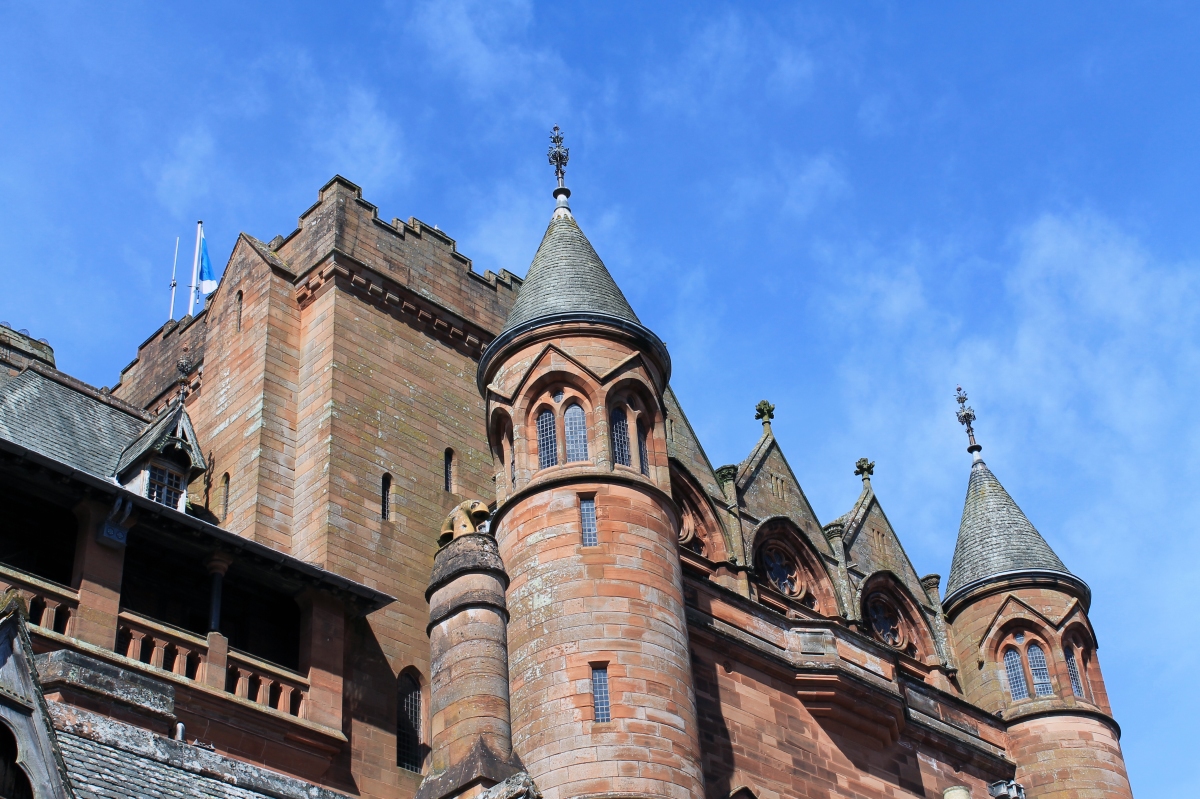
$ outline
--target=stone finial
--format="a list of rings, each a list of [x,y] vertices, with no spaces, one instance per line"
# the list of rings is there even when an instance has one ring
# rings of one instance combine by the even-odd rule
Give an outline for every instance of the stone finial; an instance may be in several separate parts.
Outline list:
[[[490,512],[486,504],[477,500],[467,500],[455,507],[442,523],[439,533],[439,547],[443,547],[451,541],[464,535],[476,533],[480,525],[484,523],[490,517]]]
[[[771,427],[771,422],[774,417],[775,406],[765,399],[756,404],[755,420],[761,420],[765,430],[769,431]]]
[[[973,425],[976,415],[972,407],[966,405],[968,398],[960,384],[956,390],[955,398],[959,406],[957,413],[957,418],[960,424],[964,425],[969,438],[969,445],[967,451],[973,455],[974,461],[982,460],[978,454],[982,448],[976,441],[974,436]]]
[[[870,479],[873,474],[875,463],[864,457],[857,460],[854,474],[861,477],[864,483],[870,485]]]

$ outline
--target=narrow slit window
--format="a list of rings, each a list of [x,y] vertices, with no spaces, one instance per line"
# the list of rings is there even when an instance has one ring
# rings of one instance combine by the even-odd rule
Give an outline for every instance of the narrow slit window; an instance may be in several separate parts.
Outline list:
[[[413,772],[420,773],[422,764],[421,739],[422,714],[421,705],[421,688],[416,679],[407,673],[401,675],[398,686],[397,717],[397,764],[400,768]]]
[[[609,722],[611,719],[610,698],[607,666],[593,666],[592,671],[592,677],[591,682],[594,707],[594,722]]]
[[[1020,655],[1015,649],[1007,649],[1004,654],[1005,671],[1011,697],[1015,701],[1029,698],[1028,686],[1025,677]]]
[[[1047,696],[1052,695],[1053,691],[1048,671],[1047,662],[1042,648],[1036,643],[1031,643],[1027,651],[1031,673],[1033,678],[1035,696]]]
[[[579,404],[572,404],[566,410],[564,415],[566,442],[566,459],[568,463],[588,460],[588,445],[585,412]]]
[[[539,458],[539,470],[558,464],[556,423],[554,412],[549,409],[544,409],[538,414],[537,421],[538,454]]]
[[[649,476],[649,459],[647,450],[648,442],[647,428],[639,417],[636,424],[639,450],[639,467],[641,474]]]
[[[236,331],[240,333],[243,328],[242,316],[243,310],[243,295],[242,291],[238,291],[236,295]]]
[[[1073,647],[1069,645],[1064,649],[1066,663],[1072,690],[1075,695],[1080,698],[1085,698],[1085,697]]]
[[[225,473],[222,478],[221,499],[220,508],[221,506],[221,517],[222,521],[227,519],[229,511],[230,487],[230,477],[229,473]]]
[[[380,512],[382,520],[387,520],[390,516],[390,512],[392,480],[390,474],[384,474],[382,478],[380,506]]]
[[[452,448],[447,448],[444,453],[444,489],[446,492],[453,493],[455,489],[455,454]]]
[[[582,542],[583,546],[597,546],[598,542],[595,499],[590,497],[580,499],[580,505],[582,536]]]
[[[510,482],[515,485],[515,450],[514,443],[511,436],[508,441],[509,451],[509,468]]]
[[[611,430],[611,437],[614,463],[626,466],[631,466],[630,445],[627,417],[625,410],[621,408],[615,408],[612,413]]]
[[[149,483],[146,497],[157,503],[177,509],[183,493],[183,483],[182,476],[177,472],[151,465],[149,471]]]

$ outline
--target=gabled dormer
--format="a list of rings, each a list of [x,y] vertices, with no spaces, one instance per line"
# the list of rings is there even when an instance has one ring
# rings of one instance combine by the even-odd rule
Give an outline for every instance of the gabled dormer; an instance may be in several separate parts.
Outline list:
[[[176,400],[136,439],[122,453],[114,475],[118,482],[129,490],[180,512],[186,512],[187,488],[192,480],[206,470],[206,464],[193,426],[182,401]]]

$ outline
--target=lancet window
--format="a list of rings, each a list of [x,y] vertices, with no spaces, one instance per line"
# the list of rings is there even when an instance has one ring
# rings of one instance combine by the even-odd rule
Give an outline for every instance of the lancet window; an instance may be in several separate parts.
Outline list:
[[[1015,649],[1011,648],[1004,651],[1004,664],[1011,697],[1014,701],[1023,700],[1029,698],[1028,685],[1026,681],[1020,653]]]
[[[399,677],[397,693],[397,764],[400,768],[410,771],[420,773],[423,759],[421,748],[422,739],[421,735],[422,717],[421,687],[417,680],[409,673],[404,673]]]
[[[630,440],[629,435],[627,414],[623,408],[616,408],[612,411],[611,426],[611,438],[614,463],[626,466],[631,466]]]
[[[1027,655],[1034,686],[1034,692],[1036,696],[1047,696],[1053,694],[1047,663],[1044,652],[1040,645],[1035,642],[1030,644],[1027,650]]]
[[[558,464],[556,421],[554,412],[548,408],[543,410],[538,414],[536,423],[538,448],[539,470]]]
[[[1065,657],[1069,678],[1074,695],[1080,698],[1085,698],[1082,682],[1073,647],[1069,645],[1065,648]]]
[[[641,474],[649,476],[649,459],[647,450],[648,442],[648,437],[646,428],[642,420],[639,418],[636,424],[639,452],[639,467]]]
[[[583,408],[577,404],[572,404],[565,410],[564,421],[566,440],[566,459],[568,463],[588,460],[588,448],[586,418]]]

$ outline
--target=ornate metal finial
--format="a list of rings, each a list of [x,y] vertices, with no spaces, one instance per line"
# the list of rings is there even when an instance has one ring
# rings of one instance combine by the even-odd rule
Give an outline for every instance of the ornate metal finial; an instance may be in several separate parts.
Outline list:
[[[558,188],[565,188],[565,169],[569,159],[569,149],[563,146],[564,137],[559,127],[556,124],[550,137],[551,143],[548,153],[549,163],[555,167],[555,174],[558,181]]]
[[[764,425],[769,425],[774,416],[775,406],[765,399],[759,402],[756,407],[755,419],[762,421]]]
[[[861,476],[864,482],[868,482],[873,473],[875,464],[864,457],[857,460],[854,475]]]
[[[955,398],[959,406],[957,417],[959,423],[965,426],[970,442],[967,451],[978,457],[977,453],[983,448],[975,442],[973,424],[976,418],[976,414],[972,407],[966,405],[968,398],[960,384],[956,390]]]

